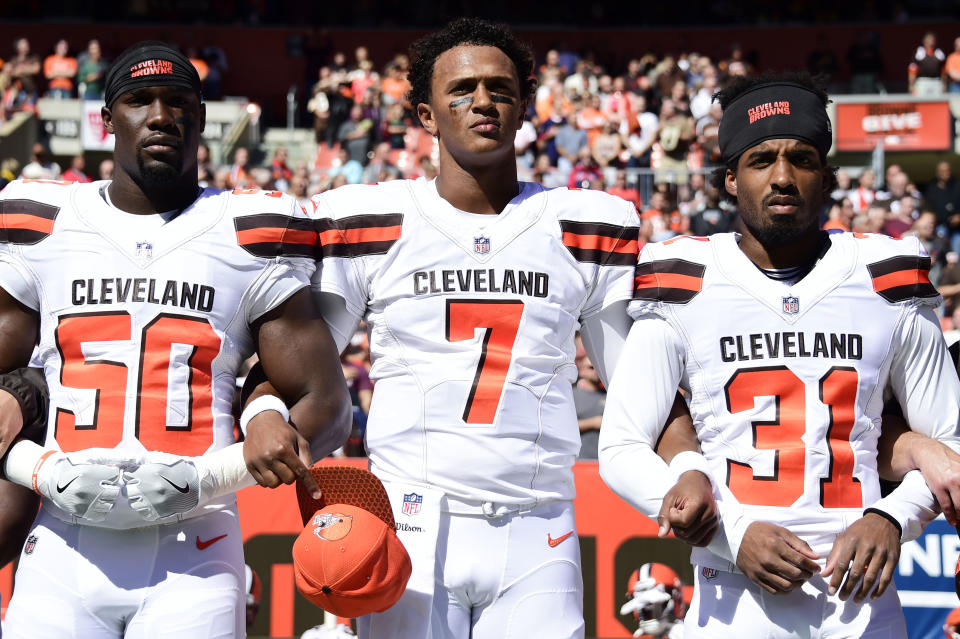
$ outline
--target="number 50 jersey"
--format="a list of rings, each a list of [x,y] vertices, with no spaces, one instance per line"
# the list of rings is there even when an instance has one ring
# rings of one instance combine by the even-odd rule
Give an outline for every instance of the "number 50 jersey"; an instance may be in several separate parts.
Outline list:
[[[0,286],[40,316],[39,356],[49,386],[51,403],[46,446],[69,451],[91,448],[116,448],[136,455],[146,449],[193,457],[233,443],[232,401],[238,365],[254,351],[249,324],[310,282],[316,238],[313,223],[291,199],[258,191],[234,192],[205,189],[193,204],[175,216],[127,214],[108,205],[101,194],[109,183],[80,184],[13,181],[0,195]]]
[[[521,191],[499,215],[478,215],[457,210],[437,194],[435,183],[421,179],[335,189],[315,198],[323,259],[314,281],[325,292],[342,296],[350,313],[367,319],[375,388],[365,439],[373,470],[382,477],[430,484],[455,497],[506,504],[527,504],[546,499],[570,499],[575,495],[571,468],[581,444],[571,390],[576,377],[574,337],[580,321],[615,302],[629,299],[637,251],[637,216],[631,204],[600,192],[546,190],[535,184],[521,184]]]

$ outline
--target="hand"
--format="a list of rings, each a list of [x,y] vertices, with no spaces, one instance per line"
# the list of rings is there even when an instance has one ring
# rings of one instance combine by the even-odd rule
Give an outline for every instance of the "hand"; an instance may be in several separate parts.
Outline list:
[[[282,484],[292,484],[299,478],[315,500],[321,496],[319,487],[309,471],[312,461],[307,440],[300,435],[277,411],[267,410],[258,414],[249,422],[243,450],[244,459],[251,474],[261,486],[274,488]]]
[[[815,561],[820,556],[812,551],[808,544],[785,528],[768,522],[759,521],[753,523],[747,528],[741,543],[736,563],[748,578],[772,594],[791,592],[818,571],[819,567]]]
[[[848,527],[835,541],[821,575],[825,578],[830,576],[829,589],[830,595],[838,592],[841,600],[847,600],[862,577],[862,583],[853,598],[856,603],[862,603],[876,583],[876,587],[871,596],[874,600],[880,597],[891,582],[900,554],[900,538],[896,527],[884,517],[874,513],[868,513]]]
[[[0,388],[0,457],[6,454],[8,449],[22,429],[23,425],[23,417],[19,403],[15,397],[9,392]]]
[[[134,469],[123,472],[123,478],[130,507],[144,519],[150,521],[187,513],[198,505],[202,493],[201,479],[196,466],[193,462],[176,456],[158,452],[147,453],[146,460]]]
[[[958,524],[957,513],[960,508],[960,455],[942,443],[926,437],[918,437],[911,441],[911,452],[915,465],[922,473],[925,481],[936,499],[948,523],[953,526]]]
[[[121,491],[121,468],[116,465],[89,462],[87,456],[90,451],[66,454],[59,452],[52,454],[42,463],[37,471],[37,490],[61,509],[77,517],[92,522],[103,521],[114,506],[115,502]]]
[[[677,482],[668,492],[664,498],[657,520],[660,525],[657,537],[665,537],[672,530],[677,538],[694,546],[705,546],[712,538],[718,528],[719,520],[711,482],[703,473],[696,471],[687,471],[681,475]]]

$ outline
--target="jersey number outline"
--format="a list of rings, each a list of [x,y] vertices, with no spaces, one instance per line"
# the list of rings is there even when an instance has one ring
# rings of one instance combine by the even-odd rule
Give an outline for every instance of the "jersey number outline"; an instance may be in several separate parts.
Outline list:
[[[212,445],[213,411],[211,364],[219,352],[222,341],[206,318],[161,312],[143,328],[140,343],[136,404],[135,435],[148,450],[157,450],[185,456],[199,456]],[[90,448],[113,448],[122,441],[129,369],[121,362],[92,358],[84,354],[83,347],[101,342],[130,341],[133,335],[133,320],[127,311],[66,314],[59,317],[55,335],[55,343],[61,358],[60,383],[63,389],[95,390],[93,417],[90,424],[78,424],[72,411],[57,406],[55,420],[55,437],[61,449],[66,452]],[[167,415],[174,344],[185,345],[189,350],[185,357],[179,358],[188,371],[186,382],[187,409],[184,424],[167,424]]]
[[[773,474],[758,477],[749,464],[727,459],[727,485],[741,503],[764,506],[790,507],[803,495],[806,451],[803,437],[806,431],[806,384],[785,366],[740,369],[735,372],[724,387],[727,410],[733,414],[755,408],[756,398],[773,396],[777,414],[770,421],[752,421],[754,447],[758,450],[774,450]],[[826,443],[830,458],[828,476],[820,479],[819,502],[825,508],[861,508],[863,500],[860,482],[853,474],[855,459],[850,437],[855,421],[855,407],[859,378],[856,368],[834,366],[819,381],[819,398],[829,414]]]
[[[524,310],[524,303],[520,300],[448,299],[446,303],[445,324],[446,340],[452,342],[476,339],[476,329],[483,329],[481,341],[481,352],[475,375],[462,416],[464,422],[468,424],[492,424],[495,418],[512,358],[512,354]]]

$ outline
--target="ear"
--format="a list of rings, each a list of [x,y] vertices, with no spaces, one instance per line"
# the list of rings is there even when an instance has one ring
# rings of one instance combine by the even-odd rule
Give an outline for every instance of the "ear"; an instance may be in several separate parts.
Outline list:
[[[520,100],[520,107],[518,117],[519,118],[518,127],[522,125],[529,106],[529,100]]]
[[[105,106],[101,108],[101,113],[102,123],[106,131],[110,134],[115,134],[115,132],[112,120],[112,111],[107,107]]]
[[[735,172],[728,168],[726,170],[724,183],[727,193],[736,198],[737,196],[737,177]]]
[[[437,125],[432,108],[429,104],[420,102],[417,106],[417,114],[424,129],[430,134],[436,138],[438,135]]]

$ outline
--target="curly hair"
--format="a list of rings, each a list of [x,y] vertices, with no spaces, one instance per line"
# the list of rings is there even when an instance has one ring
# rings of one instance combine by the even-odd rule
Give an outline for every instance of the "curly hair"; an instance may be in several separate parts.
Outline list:
[[[534,64],[534,56],[529,46],[516,38],[506,25],[493,23],[479,18],[459,18],[441,29],[418,40],[411,45],[410,52],[411,61],[408,79],[411,85],[408,95],[410,102],[414,107],[421,103],[429,103],[431,96],[431,82],[436,61],[441,54],[448,50],[461,45],[493,46],[504,52],[513,62],[519,79],[522,99],[530,99],[536,88],[536,80],[533,74]]]
[[[733,78],[727,86],[715,92],[712,99],[720,103],[722,109],[726,110],[727,106],[739,96],[756,87],[771,83],[791,82],[807,88],[820,97],[824,108],[831,102],[828,94],[824,87],[823,79],[819,76],[815,77],[806,72],[767,72],[757,76],[741,76]],[[726,166],[721,166],[713,170],[709,177],[710,184],[719,190],[721,198],[729,202],[736,203],[736,198],[727,192],[725,185],[726,169],[736,172],[738,157]],[[833,193],[838,187],[836,174],[839,167],[829,166],[829,191]],[[826,157],[820,157],[822,163],[826,165]]]

